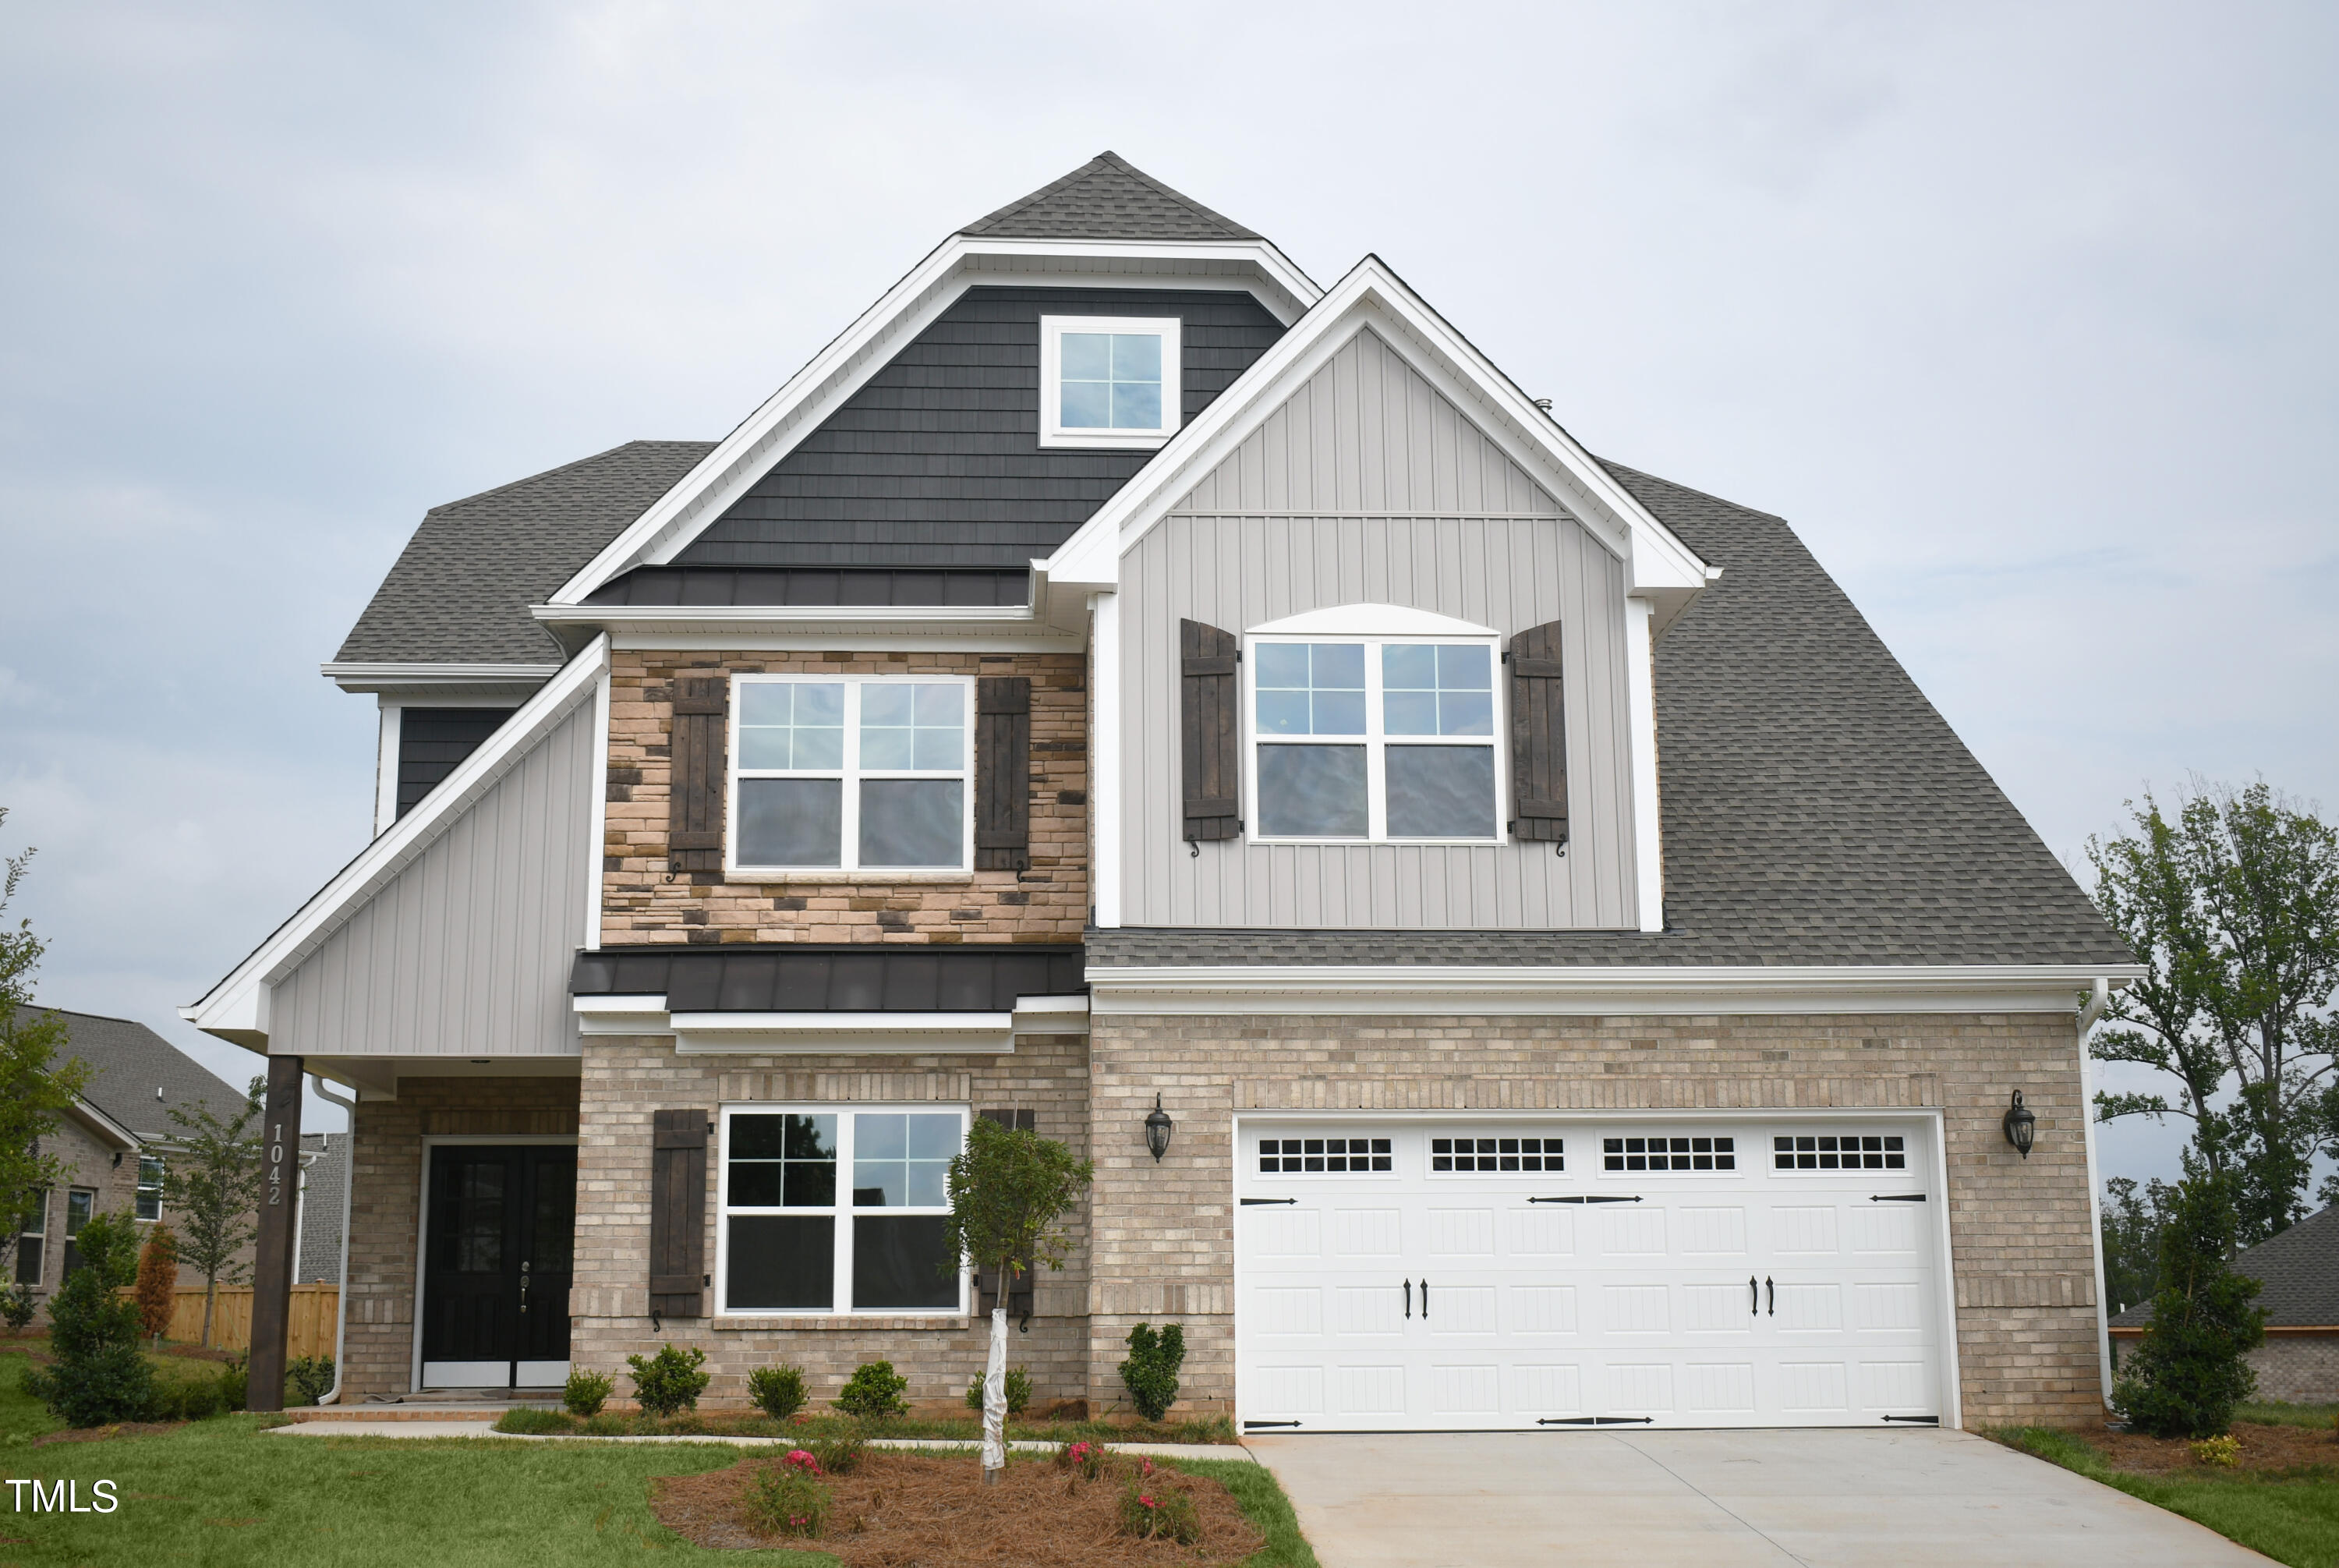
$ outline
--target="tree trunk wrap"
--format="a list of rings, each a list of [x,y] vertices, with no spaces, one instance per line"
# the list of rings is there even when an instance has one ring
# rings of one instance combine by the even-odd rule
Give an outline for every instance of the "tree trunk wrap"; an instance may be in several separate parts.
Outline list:
[[[1003,1430],[1006,1410],[1005,1374],[1007,1342],[1007,1317],[1003,1302],[994,1306],[989,1351],[983,1382],[983,1426],[982,1461],[986,1474],[1002,1470],[1006,1462]]]

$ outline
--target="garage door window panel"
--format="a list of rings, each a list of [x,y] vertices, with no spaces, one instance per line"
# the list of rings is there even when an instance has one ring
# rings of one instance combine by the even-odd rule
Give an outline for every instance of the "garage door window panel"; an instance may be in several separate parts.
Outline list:
[[[1258,1141],[1259,1171],[1263,1174],[1367,1174],[1393,1172],[1394,1161],[1392,1139],[1385,1137],[1326,1136],[1320,1137],[1263,1139]]]
[[[1611,1137],[1603,1139],[1603,1170],[1613,1173],[1731,1171],[1736,1169],[1733,1136],[1671,1135],[1660,1137]]]
[[[1782,1171],[1907,1169],[1907,1154],[1902,1135],[1880,1134],[1775,1135],[1773,1141],[1774,1169]]]
[[[1432,1137],[1429,1141],[1431,1174],[1494,1173],[1557,1173],[1564,1170],[1564,1139],[1558,1137],[1494,1136],[1490,1137]]]

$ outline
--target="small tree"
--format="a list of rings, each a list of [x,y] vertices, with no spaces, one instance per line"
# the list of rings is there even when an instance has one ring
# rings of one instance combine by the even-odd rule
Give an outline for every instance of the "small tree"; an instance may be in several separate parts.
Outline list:
[[[2201,1170],[2176,1186],[2160,1236],[2159,1280],[2149,1326],[2115,1386],[2115,1404],[2140,1429],[2155,1436],[2211,1437],[2226,1433],[2235,1406],[2250,1395],[2256,1381],[2245,1355],[2263,1342],[2265,1311],[2253,1304],[2261,1284],[2232,1271],[2229,1263],[2235,1234],[2235,1178]]]
[[[262,1114],[265,1079],[255,1077],[250,1083],[245,1101],[232,1117],[223,1121],[202,1100],[193,1111],[173,1106],[169,1114],[180,1130],[164,1177],[164,1198],[182,1225],[179,1256],[203,1274],[206,1288],[202,1344],[212,1345],[218,1286],[241,1283],[249,1269],[236,1256],[256,1233],[255,1215],[262,1181],[261,1141],[252,1126]]]
[[[68,1275],[49,1303],[54,1365],[28,1371],[22,1385],[70,1426],[84,1427],[145,1417],[156,1400],[152,1369],[138,1347],[142,1321],[138,1301],[119,1294],[137,1272],[139,1239],[136,1225],[127,1215],[94,1216],[74,1239],[83,1265]]]
[[[88,1067],[78,1060],[56,1060],[68,1040],[63,1015],[35,1008],[31,984],[45,946],[33,933],[29,921],[21,921],[12,929],[0,923],[0,1215],[12,1218],[28,1212],[45,1189],[62,1184],[66,1175],[59,1159],[40,1150],[41,1139],[55,1130],[59,1115],[69,1109],[86,1083]],[[9,905],[35,853],[31,849],[0,861],[0,913]],[[14,1256],[18,1225],[0,1226],[0,1265]],[[8,808],[0,807],[0,823],[5,823]]]
[[[174,1311],[176,1298],[177,1266],[175,1238],[167,1225],[158,1221],[150,1227],[139,1257],[135,1290],[145,1333],[151,1338],[158,1338],[167,1330]]]
[[[1005,1464],[1007,1287],[1012,1277],[1042,1263],[1061,1270],[1071,1244],[1061,1222],[1093,1178],[1093,1162],[1076,1159],[1063,1144],[980,1117],[972,1124],[965,1146],[948,1169],[950,1270],[962,1258],[998,1279],[984,1380],[982,1464],[986,1484],[994,1484]]]

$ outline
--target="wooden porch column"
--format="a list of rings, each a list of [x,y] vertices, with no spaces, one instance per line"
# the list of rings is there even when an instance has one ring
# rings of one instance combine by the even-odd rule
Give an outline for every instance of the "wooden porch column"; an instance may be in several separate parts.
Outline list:
[[[256,1412],[281,1411],[286,1373],[290,1291],[296,1265],[293,1250],[300,1182],[301,1129],[304,1058],[271,1054],[269,1063],[262,1149],[262,1183],[259,1200],[247,1408]]]

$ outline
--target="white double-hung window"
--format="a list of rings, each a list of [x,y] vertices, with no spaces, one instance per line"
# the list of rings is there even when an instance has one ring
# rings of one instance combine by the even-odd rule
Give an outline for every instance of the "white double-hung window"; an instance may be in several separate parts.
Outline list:
[[[1042,317],[1041,323],[1041,376],[1040,444],[1047,447],[1158,448],[1179,429],[1181,322],[1178,318]]]
[[[972,834],[970,727],[972,680],[964,677],[741,676],[735,677],[731,740],[731,867],[735,871],[878,871],[922,873],[964,871],[972,865]]]
[[[723,1111],[720,1250],[721,1312],[732,1315],[818,1313],[956,1314],[965,1310],[966,1270],[949,1250],[946,1169],[964,1141],[967,1110],[931,1105],[878,1107],[829,1103],[792,1107],[753,1104]]]
[[[1320,620],[1325,627],[1258,632],[1248,637],[1244,663],[1252,754],[1250,817],[1259,840],[1500,843],[1503,759],[1497,742],[1498,656],[1494,635],[1462,636],[1432,631],[1363,636],[1328,635],[1360,616],[1333,613],[1293,621]],[[1398,624],[1426,618],[1397,613]]]

